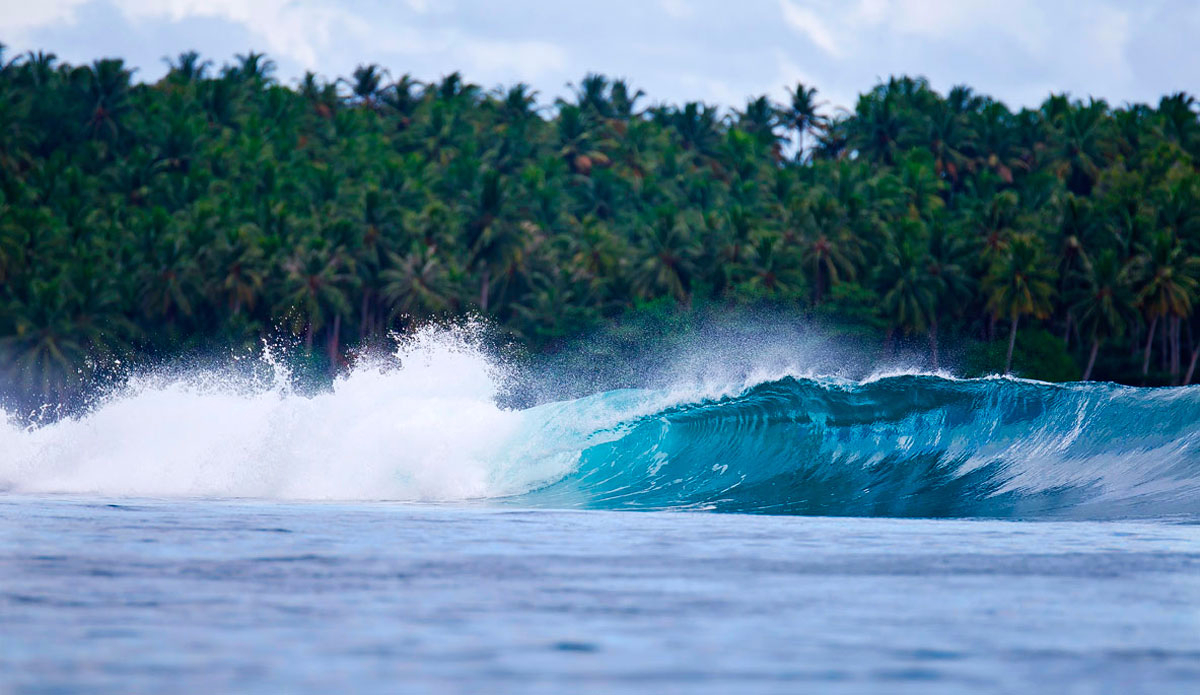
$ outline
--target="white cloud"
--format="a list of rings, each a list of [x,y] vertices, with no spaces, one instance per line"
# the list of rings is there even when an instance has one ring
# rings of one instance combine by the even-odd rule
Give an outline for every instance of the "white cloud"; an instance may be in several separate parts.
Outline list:
[[[808,8],[799,6],[788,0],[779,0],[780,9],[785,23],[798,34],[806,37],[815,45],[827,54],[833,57],[840,57],[842,53],[837,42],[827,26],[815,12]]]
[[[83,4],[88,0],[39,0],[35,3],[24,0],[0,0],[0,27],[8,36],[3,39],[5,43],[14,39],[23,37],[26,31],[50,25],[74,22],[74,12],[78,6]]]
[[[1119,0],[1097,0],[1084,4],[1018,0],[787,0],[734,4],[718,0],[575,0],[567,5],[534,0],[403,0],[369,5],[351,0],[0,0],[0,40],[9,45],[8,55],[45,48],[77,63],[102,55],[126,55],[146,79],[162,67],[158,56],[193,47],[203,52],[264,51],[280,63],[280,79],[291,80],[307,68],[332,76],[348,74],[357,63],[373,62],[426,79],[458,69],[478,84],[529,82],[548,99],[563,93],[565,81],[596,70],[622,75],[650,91],[650,99],[677,102],[702,99],[738,108],[754,94],[781,95],[781,86],[803,80],[836,105],[852,105],[858,92],[893,73],[924,74],[941,90],[962,82],[1016,104],[1035,105],[1051,90],[1104,97],[1115,103],[1131,100],[1154,101],[1164,92],[1195,88],[1186,78],[1200,72],[1200,54],[1190,48],[1200,30],[1200,4],[1189,0],[1141,0],[1136,7]]]
[[[294,2],[290,0],[257,0],[251,3],[240,0],[116,0],[116,4],[127,17],[135,20],[157,18],[180,22],[192,17],[218,18],[241,25],[251,32],[264,38],[267,52],[294,60],[304,68],[316,68],[319,64],[321,51],[328,46],[335,34],[339,37],[365,35],[370,29],[370,25],[363,16],[349,9],[332,5]]]
[[[864,0],[859,7],[859,13],[865,12],[887,31],[897,32],[911,36],[955,42],[982,34],[994,37],[1005,36],[1030,51],[1042,50],[1056,38],[1046,31],[1045,10],[1036,0],[1009,0],[1001,4],[990,0],[874,0]]]

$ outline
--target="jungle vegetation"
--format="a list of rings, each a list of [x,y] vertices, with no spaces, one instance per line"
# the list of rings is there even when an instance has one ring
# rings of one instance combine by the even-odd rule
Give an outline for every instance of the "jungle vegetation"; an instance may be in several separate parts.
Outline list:
[[[767,306],[853,330],[881,351],[919,350],[933,367],[945,364],[945,345],[966,346],[976,369],[1028,373],[1045,377],[1044,363],[1066,364],[1052,378],[1107,379],[1136,384],[1191,383],[1200,347],[1200,120],[1194,97],[1178,92],[1147,106],[1051,94],[1039,107],[1016,110],[962,85],[940,95],[922,77],[893,77],[860,95],[853,111],[831,110],[810,85],[794,85],[785,104],[761,96],[729,111],[705,103],[657,104],[625,80],[590,73],[550,106],[525,84],[486,90],[456,73],[426,83],[367,64],[332,82],[310,73],[293,86],[276,80],[270,59],[252,51],[219,68],[192,51],[171,59],[164,78],[139,83],[120,58],[70,66],[45,51],[10,57],[0,50],[0,382],[19,403],[68,400],[114,364],[169,358],[190,351],[257,345],[264,336],[287,331],[311,358],[336,369],[351,348],[429,317],[478,312],[533,351],[552,350],[617,318],[648,310],[686,312],[694,305]]]

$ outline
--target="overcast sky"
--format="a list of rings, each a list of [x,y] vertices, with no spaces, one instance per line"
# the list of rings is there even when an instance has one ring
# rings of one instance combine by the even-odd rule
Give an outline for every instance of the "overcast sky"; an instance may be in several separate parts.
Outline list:
[[[685,0],[139,0],[0,0],[0,41],[9,46],[9,54],[43,48],[72,63],[119,55],[138,68],[137,78],[154,81],[165,72],[163,57],[194,48],[219,65],[250,49],[266,52],[278,64],[278,78],[289,83],[308,69],[331,78],[349,74],[358,63],[380,63],[396,77],[407,72],[425,81],[460,69],[469,80],[488,87],[524,81],[540,90],[543,102],[563,94],[589,70],[627,78],[656,101],[702,100],[727,106],[742,106],[748,96],[765,93],[782,100],[785,86],[800,81],[818,87],[823,98],[837,105],[851,106],[855,95],[891,74],[926,75],[939,91],[963,82],[1015,105],[1037,105],[1050,91],[1102,97],[1115,104],[1133,101],[1155,102],[1162,94],[1181,90],[1200,94],[1200,2],[1194,0]]]

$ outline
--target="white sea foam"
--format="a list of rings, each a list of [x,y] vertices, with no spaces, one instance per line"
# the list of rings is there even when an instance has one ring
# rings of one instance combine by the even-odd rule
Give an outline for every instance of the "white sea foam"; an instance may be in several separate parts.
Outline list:
[[[532,435],[547,428],[546,422],[530,422],[529,413],[505,409],[495,403],[502,375],[468,331],[428,328],[407,339],[392,358],[364,363],[337,380],[330,391],[309,397],[294,393],[277,365],[275,383],[263,385],[217,372],[196,373],[183,378],[154,377],[135,380],[84,415],[33,428],[21,428],[10,415],[0,412],[0,486],[14,491],[145,496],[182,496],[334,499],[456,500],[518,493],[567,472],[575,459],[571,451],[539,451]]]
[[[507,375],[481,346],[479,327],[451,328],[430,326],[403,340],[394,356],[363,361],[334,382],[330,390],[309,397],[293,392],[288,371],[265,350],[259,367],[272,378],[257,380],[220,369],[135,378],[84,414],[35,427],[23,427],[13,415],[0,411],[0,489],[29,493],[63,493],[164,497],[240,497],[290,499],[449,501],[519,494],[568,475],[586,446],[621,436],[620,424],[683,403],[733,396],[756,384],[794,372],[763,371],[743,380],[693,383],[652,391],[626,390],[514,411],[497,405],[497,395]]]

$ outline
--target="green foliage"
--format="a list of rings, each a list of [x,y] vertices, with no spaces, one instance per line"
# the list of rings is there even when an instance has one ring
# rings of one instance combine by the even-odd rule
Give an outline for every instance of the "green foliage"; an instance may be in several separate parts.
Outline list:
[[[1080,378],[1081,370],[1067,349],[1062,339],[1043,329],[1030,329],[1018,334],[1012,360],[1012,372],[1017,376],[1051,382],[1074,381]],[[980,376],[1002,373],[1005,367],[1006,349],[1003,342],[975,343],[966,350],[964,373],[968,376]]]
[[[878,339],[888,327],[888,323],[881,313],[880,299],[877,293],[854,283],[846,282],[834,287],[827,301],[818,306],[813,313],[819,324],[833,335],[859,339]]]
[[[1017,111],[963,86],[939,95],[921,78],[893,77],[860,96],[853,113],[826,114],[815,88],[797,84],[784,105],[760,96],[727,113],[704,103],[644,106],[643,93],[621,80],[588,74],[554,109],[537,109],[536,94],[523,84],[486,92],[456,72],[428,85],[369,64],[332,83],[309,74],[293,89],[275,82],[272,61],[251,51],[220,69],[193,53],[181,54],[156,84],[136,84],[120,59],[72,67],[43,52],[0,63],[0,385],[24,402],[71,399],[117,364],[161,359],[218,346],[243,348],[288,331],[315,369],[337,369],[348,349],[429,318],[479,312],[532,351],[550,351],[621,316],[614,331],[632,343],[687,333],[699,307],[758,309],[813,320],[861,344],[928,344],[931,364],[938,365],[938,346],[988,338],[971,367],[998,369],[989,355],[1015,336],[1013,367],[1044,379],[1077,377],[1073,364],[1094,364],[1094,377],[1152,383],[1180,382],[1199,339],[1200,120],[1192,97],[1171,94],[1154,107],[1050,96],[1040,108]]]

